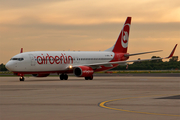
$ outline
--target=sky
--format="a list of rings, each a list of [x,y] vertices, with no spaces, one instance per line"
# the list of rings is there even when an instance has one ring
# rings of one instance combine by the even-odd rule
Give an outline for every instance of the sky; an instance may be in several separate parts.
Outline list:
[[[114,45],[125,21],[127,16],[131,16],[132,17],[128,48],[128,52],[131,53],[143,52],[157,50],[163,50],[162,52],[130,57],[131,60],[150,58],[155,55],[156,56],[165,57],[169,55],[175,45],[178,44],[177,48],[174,55],[180,57],[180,0],[108,0],[38,0],[0,0],[0,63],[7,63],[12,57],[20,52],[20,48],[24,48],[24,52],[33,51],[74,51],[103,51]]]

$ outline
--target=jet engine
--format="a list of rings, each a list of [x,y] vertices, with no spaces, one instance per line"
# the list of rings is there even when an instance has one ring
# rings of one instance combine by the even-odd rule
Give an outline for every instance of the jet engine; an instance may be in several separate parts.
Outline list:
[[[32,74],[32,76],[37,77],[46,77],[50,75],[48,74]]]
[[[85,66],[78,66],[80,67],[76,67],[73,72],[74,72],[74,74],[78,77],[88,77],[93,76],[94,71],[91,67]]]

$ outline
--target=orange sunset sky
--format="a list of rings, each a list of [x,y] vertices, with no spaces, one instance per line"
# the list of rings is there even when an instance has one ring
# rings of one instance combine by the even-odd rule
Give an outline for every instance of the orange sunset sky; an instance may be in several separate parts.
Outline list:
[[[174,55],[179,56],[180,54],[180,0],[0,0],[0,63],[7,63],[9,59],[20,52],[20,48],[23,47],[25,52],[28,51],[60,51],[67,50],[94,51],[105,50],[114,44],[125,21],[127,16],[131,16],[132,17],[130,34],[129,39],[128,52],[130,53],[143,52],[157,50],[164,50],[161,52],[131,57],[130,59],[145,58],[150,58],[154,55],[162,57],[168,56],[175,45],[178,44],[177,48]]]

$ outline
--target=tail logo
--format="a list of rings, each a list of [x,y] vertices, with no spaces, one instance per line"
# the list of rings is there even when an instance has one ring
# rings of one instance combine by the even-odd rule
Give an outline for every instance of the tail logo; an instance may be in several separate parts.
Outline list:
[[[122,32],[121,43],[121,44],[123,48],[127,48],[128,44],[129,31],[130,25],[131,24],[125,24]]]
[[[126,43],[127,43],[128,37],[128,32],[124,31],[123,36],[123,42]]]

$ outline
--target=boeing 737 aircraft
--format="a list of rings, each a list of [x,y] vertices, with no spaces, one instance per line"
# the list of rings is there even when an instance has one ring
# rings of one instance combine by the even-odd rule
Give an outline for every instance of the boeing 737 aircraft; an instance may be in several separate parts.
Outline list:
[[[92,52],[88,51],[81,51],[83,52],[77,51],[44,51],[24,52],[23,54],[23,49],[21,49],[21,52],[10,59],[6,65],[6,68],[10,71],[19,76],[20,76],[20,81],[24,81],[24,75],[27,74],[31,74],[36,77],[46,77],[51,73],[55,73],[60,74],[60,80],[67,80],[68,78],[68,73],[73,73],[78,77],[85,77],[85,80],[92,80],[93,78],[93,74],[94,72],[107,70],[115,67],[119,65],[126,65],[128,62],[145,61],[163,59],[167,59],[173,56],[175,50],[177,46],[177,43],[171,53],[168,57],[162,58],[147,59],[137,60],[132,60],[126,61],[131,56],[150,53],[156,52],[160,52],[158,51],[154,51],[146,52],[131,54],[127,53],[129,33],[130,33],[131,17],[127,17],[127,18],[115,44],[110,48],[104,51],[96,51]]]

